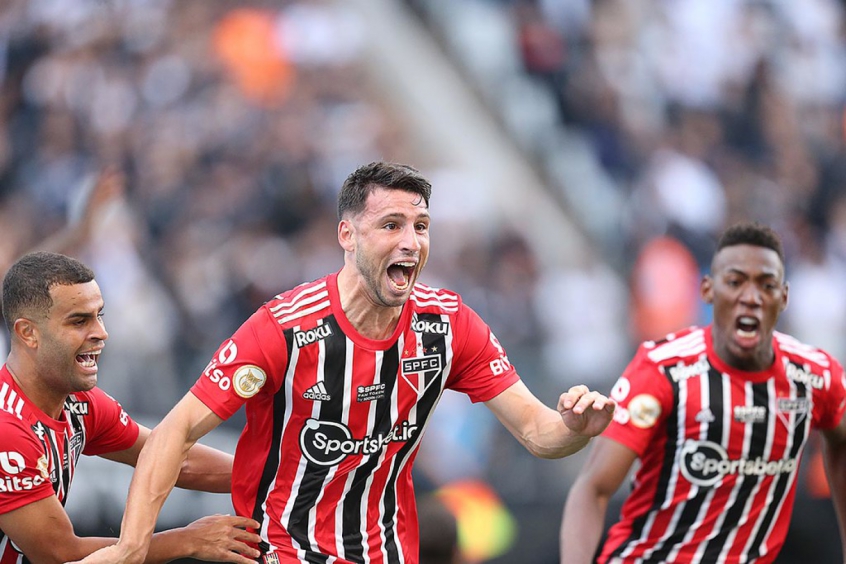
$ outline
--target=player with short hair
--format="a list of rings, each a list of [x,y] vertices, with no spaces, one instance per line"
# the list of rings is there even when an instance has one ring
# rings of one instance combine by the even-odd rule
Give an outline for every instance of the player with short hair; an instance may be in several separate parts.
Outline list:
[[[701,282],[702,299],[713,306],[713,321],[709,326],[685,328],[660,340],[643,343],[610,394],[620,404],[611,426],[595,442],[585,464],[568,495],[561,531],[561,562],[567,564],[592,563],[603,532],[604,518],[609,499],[621,484],[637,458],[641,461],[618,522],[611,527],[598,560],[602,563],[773,563],[786,537],[795,494],[799,462],[811,429],[820,429],[826,442],[825,459],[842,536],[846,511],[846,393],[842,366],[830,354],[774,330],[789,300],[781,241],[773,229],[754,223],[741,223],[728,228],[719,239],[709,273]]]
[[[99,548],[116,543],[114,538],[77,537],[63,507],[81,454],[94,455],[133,465],[151,431],[133,421],[116,400],[97,388],[98,360],[108,336],[102,318],[103,300],[93,272],[81,262],[61,254],[41,251],[25,255],[12,265],[3,281],[2,312],[11,335],[11,350],[0,372],[0,563],[63,562],[84,557]],[[201,519],[186,527],[155,534],[147,562],[162,562],[184,557],[248,564],[255,552],[245,542],[259,540],[244,528],[257,524],[244,517],[214,516]],[[232,456],[197,444],[178,471],[180,487],[213,492],[230,492]]]
[[[446,388],[467,394],[473,402],[484,402],[531,453],[544,458],[564,457],[581,449],[611,421],[615,402],[580,385],[560,395],[557,411],[542,404],[521,381],[498,340],[477,314],[456,293],[417,282],[429,254],[431,184],[415,169],[405,165],[377,162],[357,168],[344,182],[338,199],[338,241],[345,254],[341,270],[281,293],[265,304],[222,344],[193,388],[155,429],[134,475],[119,544],[99,552],[85,562],[137,562],[143,557],[155,517],[168,494],[186,447],[245,405],[247,422],[234,457],[233,500],[237,513],[259,520],[263,563],[320,562],[416,563],[418,559],[418,526],[411,469],[427,422]]]

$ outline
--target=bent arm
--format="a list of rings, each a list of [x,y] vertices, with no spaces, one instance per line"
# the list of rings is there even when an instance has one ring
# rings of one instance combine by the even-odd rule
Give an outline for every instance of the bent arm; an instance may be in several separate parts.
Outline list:
[[[115,544],[118,539],[99,537],[78,537],[66,512],[56,497],[52,495],[1,515],[0,528],[23,553],[32,564],[59,564],[83,558],[98,550]],[[242,518],[215,516],[195,522],[187,527],[165,531],[154,535],[145,562],[149,564],[168,562],[179,558],[208,556],[214,555],[218,560],[248,564],[253,560],[238,554],[256,555],[243,541],[255,541],[257,537],[237,527],[253,526],[255,522]]]
[[[181,466],[178,478],[175,486],[179,488],[214,493],[229,493],[231,489],[231,478],[233,459],[232,455],[198,443],[191,447],[185,460]],[[140,453],[151,433],[149,428],[139,425],[139,433],[138,438],[133,446],[126,450],[100,455],[104,458],[132,466],[136,466]]]
[[[586,462],[568,495],[560,532],[561,564],[588,564],[592,562],[604,529],[604,522],[610,497],[614,494],[622,483],[637,457],[635,452],[613,440],[603,437],[597,437]]]
[[[834,429],[821,431],[824,439],[822,452],[826,472],[838,521],[842,545],[846,551],[846,416]]]
[[[223,421],[198,399],[190,391],[153,430],[139,456],[131,483],[121,529],[121,536],[114,552],[110,552],[109,560],[113,562],[142,562],[147,552],[159,512],[176,482],[189,450],[199,439]]]
[[[615,408],[615,402],[598,393],[589,391],[585,386],[576,386],[560,396],[558,411],[546,406],[532,394],[522,381],[518,381],[494,398],[485,403],[488,407],[525,448],[537,457],[550,459],[568,456],[580,450],[587,445],[591,438],[601,433],[610,422]]]

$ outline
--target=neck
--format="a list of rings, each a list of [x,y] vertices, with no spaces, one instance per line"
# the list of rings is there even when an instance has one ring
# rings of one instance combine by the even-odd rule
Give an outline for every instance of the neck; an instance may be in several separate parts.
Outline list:
[[[36,371],[30,368],[28,362],[19,360],[13,351],[7,359],[6,366],[13,379],[29,401],[50,417],[56,419],[60,418],[67,394],[57,394],[42,383]]]
[[[350,275],[344,268],[339,274],[337,280],[339,296],[342,310],[350,323],[360,335],[372,340],[383,340],[389,338],[395,330],[403,310],[403,306],[390,307],[375,303],[358,276]]]

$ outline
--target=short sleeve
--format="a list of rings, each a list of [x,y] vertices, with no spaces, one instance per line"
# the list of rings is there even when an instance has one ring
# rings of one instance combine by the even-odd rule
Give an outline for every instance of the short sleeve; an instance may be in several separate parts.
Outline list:
[[[483,321],[478,314],[463,303],[457,318],[455,339],[459,342],[453,362],[453,369],[446,387],[467,394],[473,403],[487,401],[494,398],[520,379],[509,361],[505,351],[491,330]]]
[[[282,383],[273,380],[274,372],[262,348],[262,339],[280,339],[278,324],[270,317],[265,308],[259,308],[229,339],[222,343],[191,390],[194,395],[222,419],[228,419],[248,400],[258,394],[277,390]],[[286,348],[280,347],[274,358],[287,356]]]
[[[651,442],[657,430],[661,429],[672,408],[673,402],[673,393],[670,384],[654,362],[649,360],[642,346],[611,390],[610,397],[619,403],[613,419],[602,435],[620,443],[642,456]]]
[[[82,454],[92,456],[125,450],[133,446],[139,436],[139,429],[137,423],[132,420],[117,400],[98,388],[94,388],[80,397],[90,405],[86,410],[89,414],[86,420],[88,424],[86,443]]]
[[[825,384],[821,392],[814,392],[814,407],[813,420],[816,427],[823,430],[835,428],[843,417],[846,410],[846,376],[840,363],[835,359],[830,357],[830,367],[828,373],[824,379]]]
[[[50,480],[48,460],[42,445],[31,431],[20,424],[12,422],[1,422],[0,428],[3,438],[3,449],[0,453],[0,514],[4,514],[55,494]]]

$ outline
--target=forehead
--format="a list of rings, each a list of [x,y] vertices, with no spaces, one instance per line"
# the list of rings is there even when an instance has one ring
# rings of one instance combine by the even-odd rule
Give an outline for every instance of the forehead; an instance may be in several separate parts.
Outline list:
[[[732,271],[742,272],[752,276],[761,275],[770,275],[782,278],[784,271],[783,264],[777,252],[769,248],[752,245],[743,244],[725,247],[716,254],[712,262],[712,272],[716,274]]]
[[[103,301],[100,289],[96,281],[93,280],[86,283],[68,285],[62,284],[56,284],[50,287],[50,293],[53,303],[50,313],[53,314],[66,315],[78,312],[84,312],[99,311],[103,306]]]
[[[428,208],[425,199],[419,194],[401,189],[392,188],[388,188],[377,186],[368,194],[364,211],[365,214],[386,215],[397,213],[412,213],[416,215],[428,215]]]

